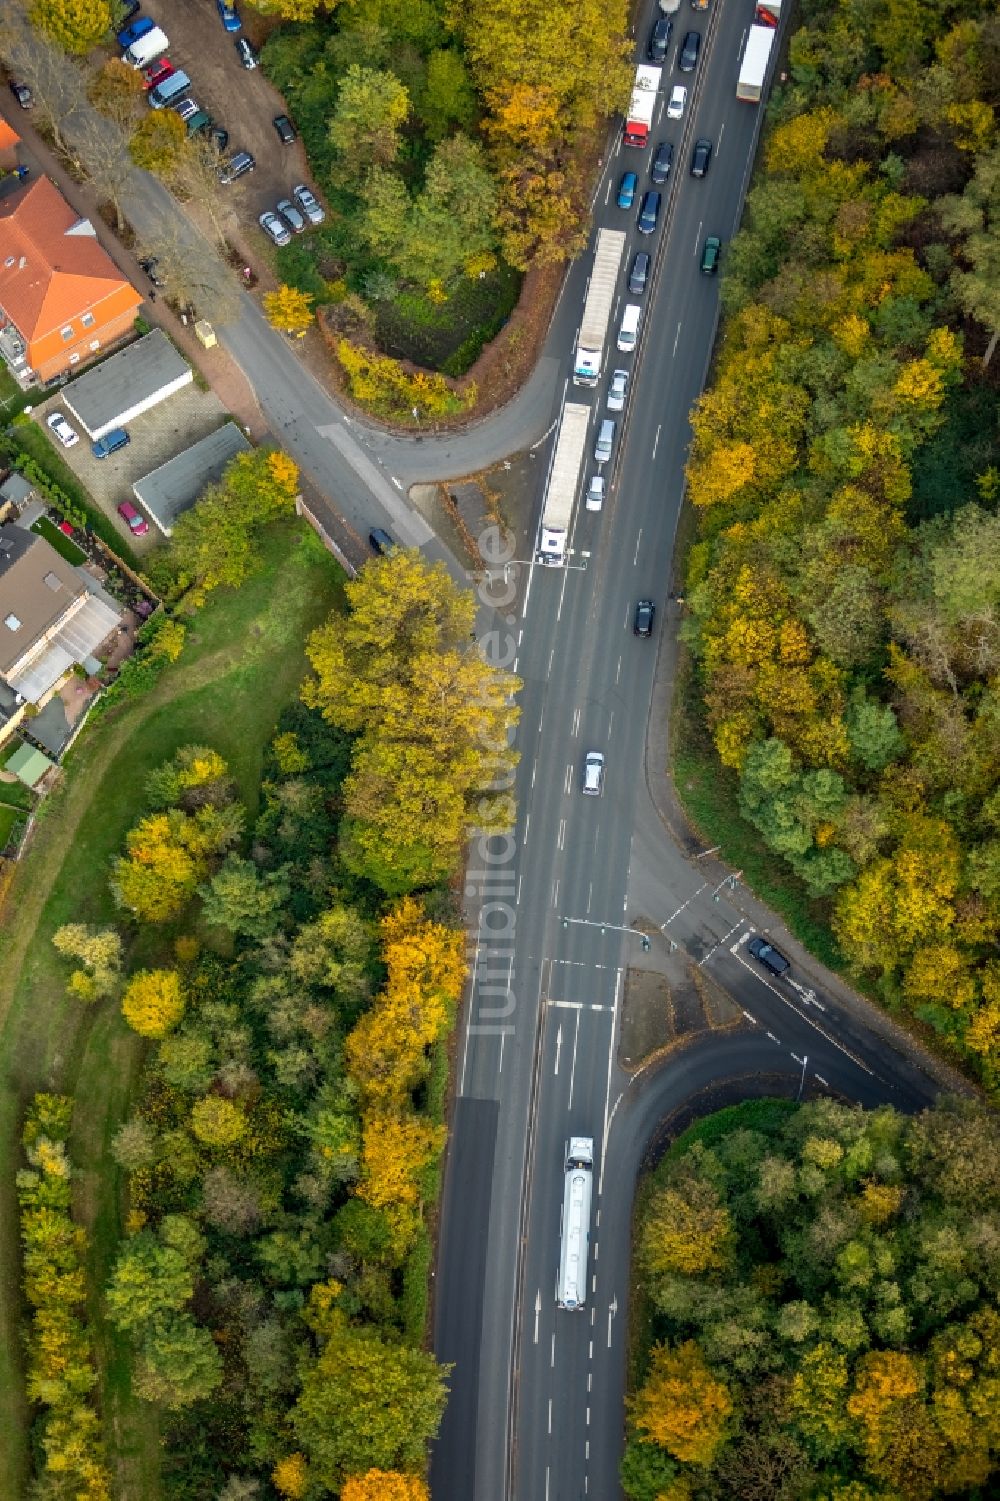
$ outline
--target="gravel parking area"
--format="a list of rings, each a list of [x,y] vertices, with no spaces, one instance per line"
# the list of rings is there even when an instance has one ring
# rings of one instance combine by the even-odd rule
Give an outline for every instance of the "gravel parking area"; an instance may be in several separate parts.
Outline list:
[[[34,409],[32,415],[90,495],[140,556],[155,545],[161,534],[152,522],[146,536],[133,536],[115,508],[124,499],[136,504],[131,483],[220,427],[227,414],[214,392],[204,392],[193,383],[128,423],[129,445],[104,459],[94,459],[90,441],[70,415],[59,393]],[[63,411],[81,439],[69,449],[61,446],[44,421],[52,410]]]
[[[192,78],[191,96],[230,134],[227,154],[248,149],[257,161],[254,172],[219,191],[231,199],[242,223],[250,223],[263,244],[267,243],[255,222],[260,213],[288,195],[293,184],[310,180],[300,139],[288,146],[282,145],[272,124],[275,115],[288,112],[282,97],[270,86],[261,69],[245,70],[239,60],[232,35],[224,31],[214,0],[156,0],[142,11],[161,22],[170,40],[169,58]],[[264,24],[248,10],[238,9],[244,27],[238,35],[247,37],[255,47],[264,39]]]

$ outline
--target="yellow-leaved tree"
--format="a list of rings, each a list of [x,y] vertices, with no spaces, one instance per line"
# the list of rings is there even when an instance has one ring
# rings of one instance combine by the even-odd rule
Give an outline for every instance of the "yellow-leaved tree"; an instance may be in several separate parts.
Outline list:
[[[272,326],[284,332],[295,333],[304,332],[313,324],[313,295],[284,284],[274,291],[266,293],[263,298],[265,315]]]
[[[418,1476],[373,1469],[363,1475],[348,1477],[341,1492],[341,1501],[429,1501],[429,1492],[423,1479]]]
[[[137,971],[129,982],[122,999],[122,1012],[129,1025],[142,1036],[161,1039],[178,1024],[184,1013],[186,1001],[180,977],[176,971],[168,970]]]
[[[636,1426],[643,1435],[682,1462],[709,1465],[725,1436],[727,1421],[734,1407],[726,1385],[713,1375],[695,1341],[687,1341],[674,1349],[660,1343],[652,1351],[647,1379],[630,1404]]]

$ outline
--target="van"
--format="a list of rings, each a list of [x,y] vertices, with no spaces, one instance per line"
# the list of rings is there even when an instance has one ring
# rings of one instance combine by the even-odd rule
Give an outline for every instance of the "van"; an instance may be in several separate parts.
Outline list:
[[[209,128],[212,124],[212,118],[208,113],[203,110],[198,110],[187,118],[186,124],[187,131],[190,136]]]
[[[123,61],[136,69],[143,67],[167,51],[170,42],[166,34],[159,26],[153,26],[126,47],[123,53]]]
[[[218,169],[219,180],[223,185],[228,185],[246,173],[254,170],[255,160],[251,153],[247,151],[239,151],[227,162],[221,163]]]
[[[173,100],[182,96],[191,85],[191,81],[188,75],[179,69],[160,84],[150,89],[147,96],[150,106],[155,109],[165,107]]]
[[[130,436],[124,428],[115,428],[110,431],[94,442],[92,446],[92,452],[95,458],[103,459],[128,445],[130,441]]]
[[[605,419],[600,422],[594,450],[594,457],[596,462],[603,463],[610,460],[613,448],[616,431],[616,422],[612,419]]]
[[[627,304],[624,310],[622,322],[617,339],[617,348],[624,352],[633,352],[636,346],[641,310],[639,304]]]

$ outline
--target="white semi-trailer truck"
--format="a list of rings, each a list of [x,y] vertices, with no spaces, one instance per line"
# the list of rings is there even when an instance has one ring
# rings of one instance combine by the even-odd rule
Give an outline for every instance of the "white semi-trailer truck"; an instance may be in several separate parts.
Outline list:
[[[598,236],[593,265],[574,362],[573,384],[595,387],[600,377],[603,353],[610,316],[616,293],[618,276],[624,251],[626,236],[624,231],[601,229]]]
[[[736,96],[740,101],[757,103],[762,99],[769,62],[777,34],[780,17],[781,0],[760,0],[755,8],[754,19],[748,33],[737,82]]]
[[[593,1138],[574,1137],[568,1142],[565,1163],[565,1181],[557,1305],[569,1311],[581,1310],[585,1306],[587,1286],[587,1269],[592,1197],[593,1163]]]
[[[568,402],[564,406],[560,428],[547,481],[539,543],[536,555],[537,561],[552,566],[559,566],[565,563],[567,540],[576,498],[580,485],[580,476],[591,412],[590,408],[581,404]]]

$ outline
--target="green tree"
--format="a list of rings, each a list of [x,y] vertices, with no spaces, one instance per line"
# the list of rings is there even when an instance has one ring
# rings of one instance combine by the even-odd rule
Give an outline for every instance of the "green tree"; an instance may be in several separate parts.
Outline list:
[[[237,935],[260,941],[274,934],[280,926],[282,911],[288,901],[290,886],[283,872],[270,872],[262,875],[254,863],[231,853],[206,886],[199,888],[203,899],[202,917],[209,924],[222,927]]]
[[[174,1246],[166,1244],[151,1231],[143,1230],[126,1242],[119,1253],[105,1297],[108,1315],[117,1329],[132,1335],[141,1332],[149,1325],[184,1308],[194,1294],[194,1281],[190,1258]]]
[[[141,1345],[134,1375],[134,1387],[138,1395],[172,1412],[209,1397],[222,1382],[222,1359],[209,1331],[184,1314],[175,1314],[151,1325]]]
[[[338,173],[346,183],[358,182],[372,166],[390,164],[396,159],[400,145],[400,129],[410,115],[410,98],[406,88],[392,72],[352,64],[341,80],[333,113],[328,128],[329,140],[338,153]]]
[[[290,1414],[291,1427],[308,1458],[315,1481],[336,1492],[349,1475],[363,1474],[372,1467],[388,1470],[417,1470],[423,1464],[427,1443],[435,1435],[445,1405],[445,1371],[425,1352],[382,1340],[374,1330],[351,1326],[339,1318],[333,1320],[320,1353],[303,1368],[301,1392]]]
[[[950,195],[938,200],[936,209],[947,231],[962,238],[963,259],[970,269],[957,268],[952,272],[951,283],[960,303],[967,313],[982,323],[991,336],[984,363],[988,363],[1000,334],[1000,254],[997,231],[1000,220],[1000,144],[977,157],[973,175],[961,196]]]
[[[455,135],[439,143],[427,167],[423,188],[414,203],[404,239],[391,257],[404,276],[426,284],[435,278],[448,282],[475,257],[492,252],[495,242],[493,226],[496,210],[496,189],[480,146],[463,135]]]
[[[419,97],[419,112],[424,122],[428,138],[434,142],[443,139],[456,127],[466,130],[473,125],[476,114],[476,101],[467,69],[459,51],[450,48],[435,50],[428,58],[425,85]]]

